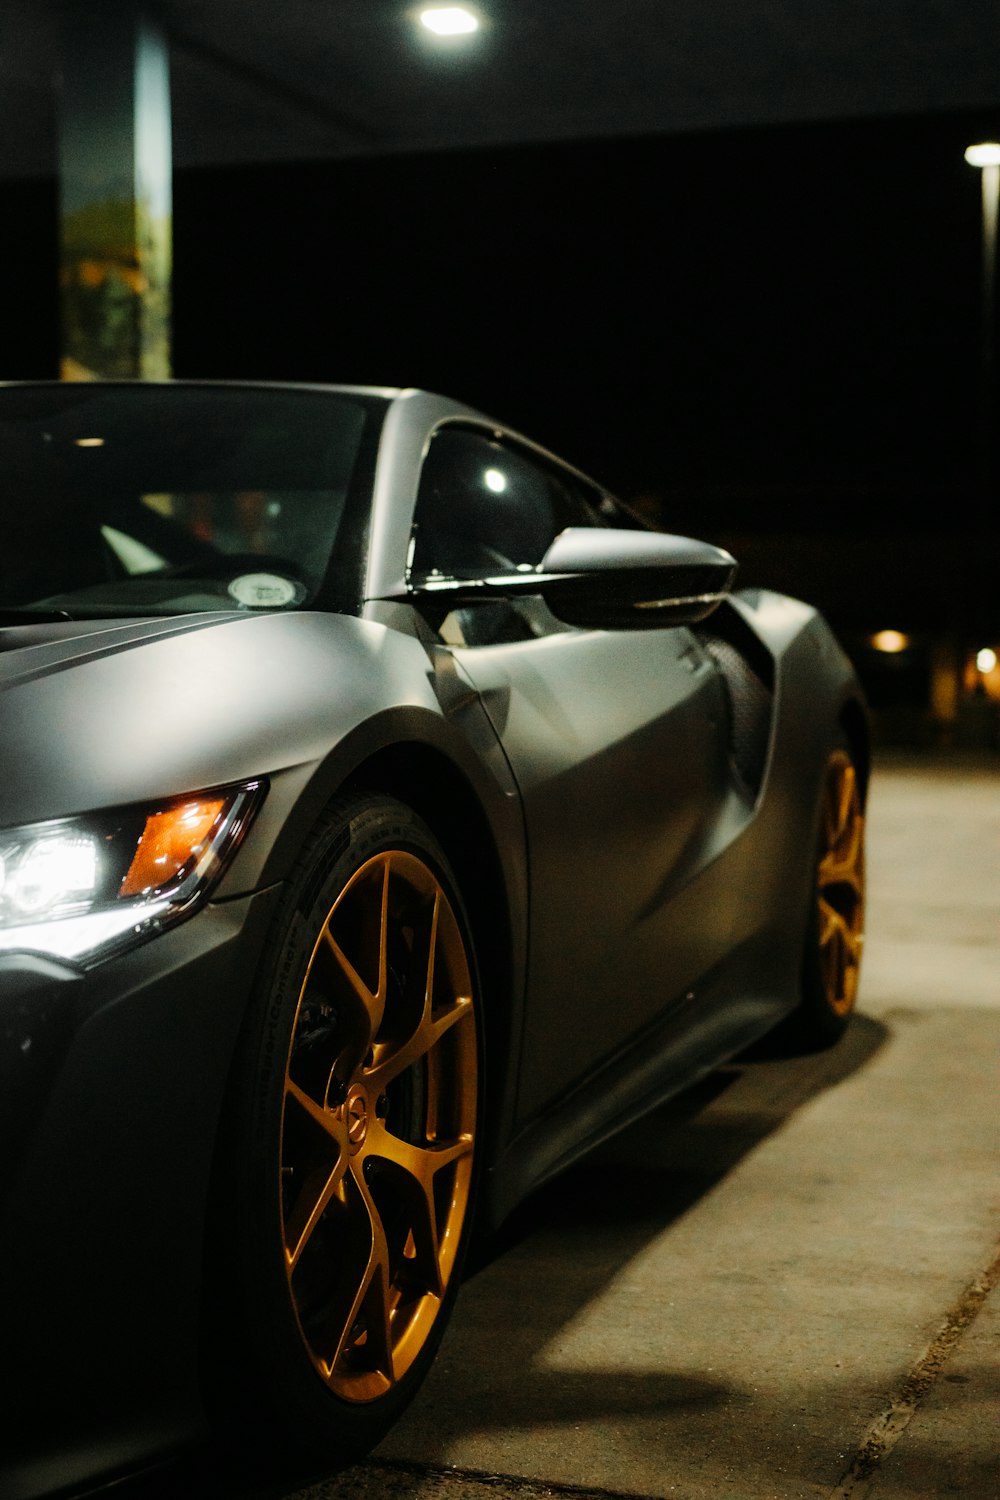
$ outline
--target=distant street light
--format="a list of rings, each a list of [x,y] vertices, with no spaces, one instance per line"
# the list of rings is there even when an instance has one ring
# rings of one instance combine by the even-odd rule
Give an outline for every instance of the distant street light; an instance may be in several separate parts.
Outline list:
[[[1000,142],[986,141],[969,146],[965,153],[966,161],[981,172],[982,222],[982,271],[979,418],[978,424],[979,480],[967,512],[971,540],[976,548],[965,595],[963,628],[965,633],[994,625],[996,618],[996,599],[990,572],[991,549],[982,541],[995,530],[997,481],[996,276],[998,228],[998,211],[1000,207]]]
[[[877,651],[888,654],[898,654],[906,651],[911,643],[908,635],[895,629],[883,629],[873,635],[870,640],[871,646]]]
[[[982,172],[981,188],[982,194],[982,332],[981,355],[984,368],[989,370],[994,362],[994,328],[998,208],[1000,204],[1000,142],[982,142],[968,147],[965,152],[965,161]]]

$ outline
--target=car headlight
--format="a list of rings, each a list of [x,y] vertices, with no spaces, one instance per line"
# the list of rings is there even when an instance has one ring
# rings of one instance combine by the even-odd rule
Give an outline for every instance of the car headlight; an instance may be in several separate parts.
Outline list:
[[[0,830],[0,951],[27,951],[90,965],[156,933],[193,912],[207,896],[245,832],[267,789],[264,781],[253,781],[139,808],[133,807]]]

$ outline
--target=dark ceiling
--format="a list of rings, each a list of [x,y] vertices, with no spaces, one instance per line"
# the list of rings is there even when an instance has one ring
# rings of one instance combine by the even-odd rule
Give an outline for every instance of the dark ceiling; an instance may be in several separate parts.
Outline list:
[[[757,125],[986,109],[1000,105],[1000,9],[995,0],[878,0],[617,0],[484,0],[476,6],[484,26],[473,37],[436,43],[416,22],[416,7],[398,0],[164,0],[156,7],[173,40],[174,146],[177,166],[343,158],[417,150],[623,136]],[[67,0],[4,0],[0,20],[0,177],[41,177],[54,172],[58,17]],[[94,26],[109,25],[115,0],[92,0]]]

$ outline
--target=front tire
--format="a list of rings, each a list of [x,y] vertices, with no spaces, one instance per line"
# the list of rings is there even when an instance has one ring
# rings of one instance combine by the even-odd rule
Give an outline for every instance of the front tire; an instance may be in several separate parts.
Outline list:
[[[378,1441],[415,1392],[432,1361],[454,1298],[472,1210],[480,1077],[476,971],[470,933],[446,858],[426,825],[409,808],[385,796],[345,800],[330,810],[297,864],[275,922],[260,988],[252,1004],[237,1064],[223,1153],[231,1212],[215,1229],[213,1257],[227,1314],[224,1337],[213,1340],[214,1373],[229,1427],[269,1449],[280,1468],[302,1472],[354,1460]]]

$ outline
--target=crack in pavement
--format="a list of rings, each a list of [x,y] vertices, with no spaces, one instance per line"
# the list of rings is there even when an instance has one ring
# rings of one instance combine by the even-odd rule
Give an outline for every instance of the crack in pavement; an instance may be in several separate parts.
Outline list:
[[[387,1498],[394,1494],[411,1496],[415,1500],[431,1500],[439,1494],[443,1500],[486,1500],[497,1492],[524,1500],[663,1500],[661,1497],[630,1491],[609,1490],[457,1467],[446,1467],[394,1460],[368,1461],[364,1466],[366,1483],[377,1472],[383,1482],[382,1492]],[[291,1500],[326,1500],[351,1500],[348,1474],[340,1474],[329,1485],[321,1483]],[[420,1486],[416,1490],[409,1487],[413,1482]],[[371,1492],[367,1488],[363,1492],[366,1496]]]
[[[868,1427],[851,1464],[839,1482],[829,1493],[828,1500],[863,1500],[884,1459],[892,1452],[949,1358],[980,1311],[988,1295],[1000,1281],[1000,1252],[973,1279],[959,1299],[948,1312],[935,1338],[912,1368],[900,1389]]]

